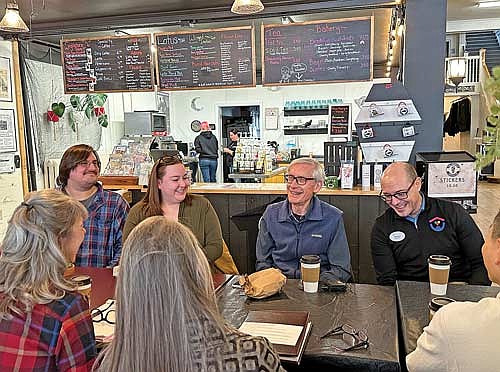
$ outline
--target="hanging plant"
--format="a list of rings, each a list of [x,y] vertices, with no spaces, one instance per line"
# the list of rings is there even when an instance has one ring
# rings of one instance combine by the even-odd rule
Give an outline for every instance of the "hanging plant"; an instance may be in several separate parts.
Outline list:
[[[67,111],[66,106],[63,102],[56,102],[52,103],[51,108],[47,112],[47,119],[52,122],[58,122],[63,116],[66,111],[68,112],[68,122],[72,130],[76,133],[77,118],[74,116],[79,112],[83,112],[89,121],[94,117],[97,118],[98,123],[103,127],[108,127],[108,117],[105,111],[104,105],[107,99],[107,95],[103,93],[97,93],[95,94],[88,94],[83,97],[76,95],[72,95],[70,98],[70,105]]]
[[[500,66],[496,66],[493,70],[493,75],[487,83],[487,90],[494,98],[494,102],[490,108],[491,112],[487,119],[490,125],[485,128],[485,134],[483,137],[483,142],[485,145],[485,153],[477,153],[476,168],[479,169],[495,162],[500,156]]]

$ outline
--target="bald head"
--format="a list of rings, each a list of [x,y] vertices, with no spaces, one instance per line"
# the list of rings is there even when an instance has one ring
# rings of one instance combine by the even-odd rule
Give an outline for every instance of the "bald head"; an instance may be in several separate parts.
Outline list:
[[[383,173],[381,180],[382,183],[386,180],[390,178],[402,179],[402,177],[405,181],[412,182],[417,176],[415,168],[411,164],[404,162],[396,162],[391,164],[387,167]]]
[[[384,197],[388,205],[401,217],[405,217],[410,216],[415,217],[420,211],[422,200],[420,193],[421,184],[421,180],[417,175],[414,167],[408,163],[402,162],[397,162],[389,165],[383,173],[381,180],[381,193]]]

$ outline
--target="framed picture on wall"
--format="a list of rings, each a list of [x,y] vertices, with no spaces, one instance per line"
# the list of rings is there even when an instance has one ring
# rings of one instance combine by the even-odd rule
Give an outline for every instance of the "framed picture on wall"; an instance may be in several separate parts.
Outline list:
[[[17,151],[17,146],[15,122],[14,109],[0,109],[0,153],[11,152]]]
[[[12,101],[11,75],[10,63],[10,59],[6,57],[0,57],[0,101]]]

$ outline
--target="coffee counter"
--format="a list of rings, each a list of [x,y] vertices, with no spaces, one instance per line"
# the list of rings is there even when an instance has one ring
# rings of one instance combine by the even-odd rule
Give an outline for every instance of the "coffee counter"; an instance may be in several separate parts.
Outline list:
[[[279,195],[286,194],[286,183],[280,183],[262,184],[256,183],[196,183],[191,186],[191,192],[198,194],[258,194]],[[380,191],[373,188],[367,189],[363,189],[360,187],[356,187],[352,189],[330,189],[323,187],[318,194],[319,195],[359,196],[377,196]]]
[[[232,173],[228,175],[229,178],[234,179],[259,179],[263,183],[279,183],[283,182],[283,177],[282,175],[286,172],[287,168],[285,167],[279,167],[274,169],[268,173]]]
[[[255,265],[255,244],[258,231],[258,222],[265,208],[268,204],[277,200],[283,200],[286,196],[286,185],[282,183],[228,183],[224,184],[206,183],[196,183],[191,186],[191,193],[203,195],[209,199],[217,213],[220,221],[224,238],[241,273],[250,273],[254,271]],[[351,263],[355,282],[364,283],[375,283],[375,278],[370,249],[370,233],[376,217],[383,213],[387,206],[377,196],[380,191],[373,189],[365,190],[360,187],[352,189],[331,189],[323,188],[318,194],[320,199],[341,209],[344,213],[344,222],[351,254]],[[133,194],[133,202],[140,200],[147,189],[140,186],[126,186]],[[106,185],[107,189],[119,189],[123,187]]]

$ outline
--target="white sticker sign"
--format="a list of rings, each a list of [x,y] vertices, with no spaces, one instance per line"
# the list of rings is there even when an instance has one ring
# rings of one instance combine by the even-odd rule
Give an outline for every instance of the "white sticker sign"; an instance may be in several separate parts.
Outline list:
[[[428,180],[427,189],[429,197],[474,197],[476,193],[476,173],[473,162],[449,162],[445,163],[428,163]]]

